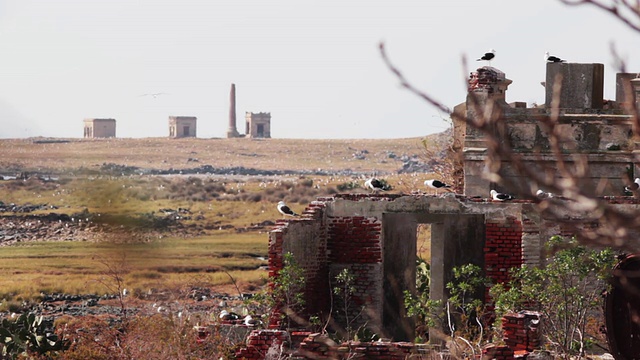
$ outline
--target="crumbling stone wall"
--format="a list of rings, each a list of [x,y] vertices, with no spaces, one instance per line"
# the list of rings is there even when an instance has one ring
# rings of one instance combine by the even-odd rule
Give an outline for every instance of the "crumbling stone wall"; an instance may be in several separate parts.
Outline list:
[[[489,124],[489,129],[494,129],[498,139],[520,157],[525,166],[535,172],[551,172],[558,159],[551,151],[548,124],[553,120],[555,131],[563,140],[560,144],[562,160],[571,166],[574,162],[578,152],[589,164],[589,173],[582,178],[581,187],[590,190],[598,190],[598,195],[621,196],[625,186],[640,174],[640,170],[634,162],[634,152],[639,144],[632,136],[633,118],[625,107],[630,105],[628,100],[626,104],[617,104],[611,100],[603,107],[603,82],[604,76],[602,64],[547,63],[546,105],[527,108],[518,103],[506,104],[506,89],[511,82],[500,70],[490,67],[482,67],[473,72],[468,79],[469,91],[463,112],[465,121],[454,121],[456,141],[464,140],[464,147],[458,151],[464,158],[464,194],[468,196],[485,196],[492,189],[512,193],[531,193],[529,181],[506,161],[502,162],[499,172],[502,179],[501,184],[491,183],[484,175],[490,146],[486,143],[487,134],[468,124]],[[557,116],[550,111],[554,83],[561,81],[562,86],[560,90]],[[628,86],[626,91],[638,95],[640,90]],[[486,117],[486,109],[492,109],[492,116]],[[634,98],[629,94],[620,94],[619,97]],[[619,86],[617,91],[622,91],[623,87]]]
[[[311,204],[301,219],[280,220],[270,235],[270,276],[276,276],[283,266],[282,259],[287,252],[292,253],[297,263],[304,268],[307,284],[305,288],[306,310],[303,316],[318,315],[325,320],[330,315],[345,328],[342,309],[337,309],[335,303],[331,314],[332,290],[336,276],[345,267],[356,277],[354,294],[349,316],[355,322],[348,324],[353,328],[365,325],[373,332],[398,340],[413,340],[414,321],[404,315],[404,290],[415,291],[415,273],[417,225],[421,223],[432,223],[432,298],[447,299],[446,284],[452,280],[452,267],[473,263],[486,269],[488,275],[501,282],[508,280],[508,268],[522,265],[522,203],[499,204],[476,199],[472,201],[452,196],[446,197],[390,195],[345,194],[330,198],[321,198]],[[361,305],[367,309],[360,314]]]

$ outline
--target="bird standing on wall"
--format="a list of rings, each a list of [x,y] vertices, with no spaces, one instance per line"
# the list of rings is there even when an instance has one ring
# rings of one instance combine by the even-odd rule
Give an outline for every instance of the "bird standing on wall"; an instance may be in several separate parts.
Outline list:
[[[292,209],[288,207],[284,201],[280,201],[277,206],[277,210],[283,215],[288,216],[299,216],[299,214],[295,213]]]
[[[451,188],[451,186],[445,183],[438,180],[430,179],[432,180],[428,180],[424,181],[424,185],[433,189],[435,189],[436,194],[437,196],[438,190],[438,189],[445,188]]]
[[[547,52],[549,51],[545,52],[545,58],[544,56],[545,61],[553,63],[565,62],[565,60],[555,56],[551,56],[549,52]]]
[[[226,310],[222,310],[219,316],[220,319],[226,321],[232,321],[237,320],[241,317],[239,315],[233,312],[229,312]]]
[[[635,178],[634,183],[630,185],[625,187],[625,193],[635,194],[640,188],[640,178]]]
[[[364,183],[365,188],[372,190],[372,192],[385,191],[385,186],[383,182],[378,179],[374,177],[373,177],[369,179]]]
[[[491,190],[490,193],[493,201],[506,201],[515,199],[512,195],[504,193],[500,193],[495,190]]]
[[[247,315],[244,319],[244,325],[252,327],[262,325],[262,321],[260,319],[256,319],[251,316],[252,315]]]
[[[490,49],[489,52],[485,53],[483,56],[476,60],[477,61],[489,61],[489,65],[490,63],[490,62],[495,56],[496,50],[492,49]]]
[[[536,192],[536,196],[541,199],[551,198],[554,197],[554,194],[549,192],[546,192],[540,189]]]

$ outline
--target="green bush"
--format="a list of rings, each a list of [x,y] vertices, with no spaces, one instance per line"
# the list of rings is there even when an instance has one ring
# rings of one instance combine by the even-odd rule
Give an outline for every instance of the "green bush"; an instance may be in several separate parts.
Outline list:
[[[611,249],[598,250],[590,249],[578,244],[575,239],[565,239],[559,236],[553,236],[546,245],[550,255],[545,268],[525,267],[512,270],[512,280],[506,285],[495,285],[490,292],[495,301],[497,319],[501,318],[503,314],[509,311],[530,310],[540,311],[544,317],[542,332],[548,343],[558,354],[583,356],[591,340],[598,338],[598,334],[592,332],[589,324],[595,321],[602,323],[603,315],[602,292],[608,288],[608,280],[616,259]]]

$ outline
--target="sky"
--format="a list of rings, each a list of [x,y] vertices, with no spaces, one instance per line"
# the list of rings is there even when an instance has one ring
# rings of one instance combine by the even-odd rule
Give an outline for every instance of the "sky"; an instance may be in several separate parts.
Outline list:
[[[605,64],[605,99],[615,99],[615,62],[610,50],[612,42],[630,70],[640,72],[640,35],[631,31],[610,15],[591,7],[566,6],[558,0],[392,0],[322,0],[0,0],[0,138],[49,137],[82,138],[84,118],[116,118],[118,138],[168,137],[168,116],[197,116],[199,138],[225,137],[228,124],[230,86],[236,84],[237,129],[244,133],[244,112],[271,112],[271,137],[335,139],[417,137],[444,131],[449,126],[444,115],[403,88],[382,61],[377,45],[384,41],[390,59],[414,85],[451,108],[466,99],[465,80],[470,71],[485,64],[474,60],[493,47],[497,55],[491,64],[513,81],[507,92],[507,102],[543,103],[545,70],[543,56],[546,51],[572,62]],[[462,66],[463,57],[468,59],[468,69]]]

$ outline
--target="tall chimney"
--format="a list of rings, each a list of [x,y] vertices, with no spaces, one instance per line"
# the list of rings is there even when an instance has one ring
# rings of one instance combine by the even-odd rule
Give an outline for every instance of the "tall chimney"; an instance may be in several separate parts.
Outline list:
[[[229,119],[229,123],[227,133],[227,138],[233,138],[240,137],[236,127],[236,103],[235,84],[231,83],[230,98]]]

